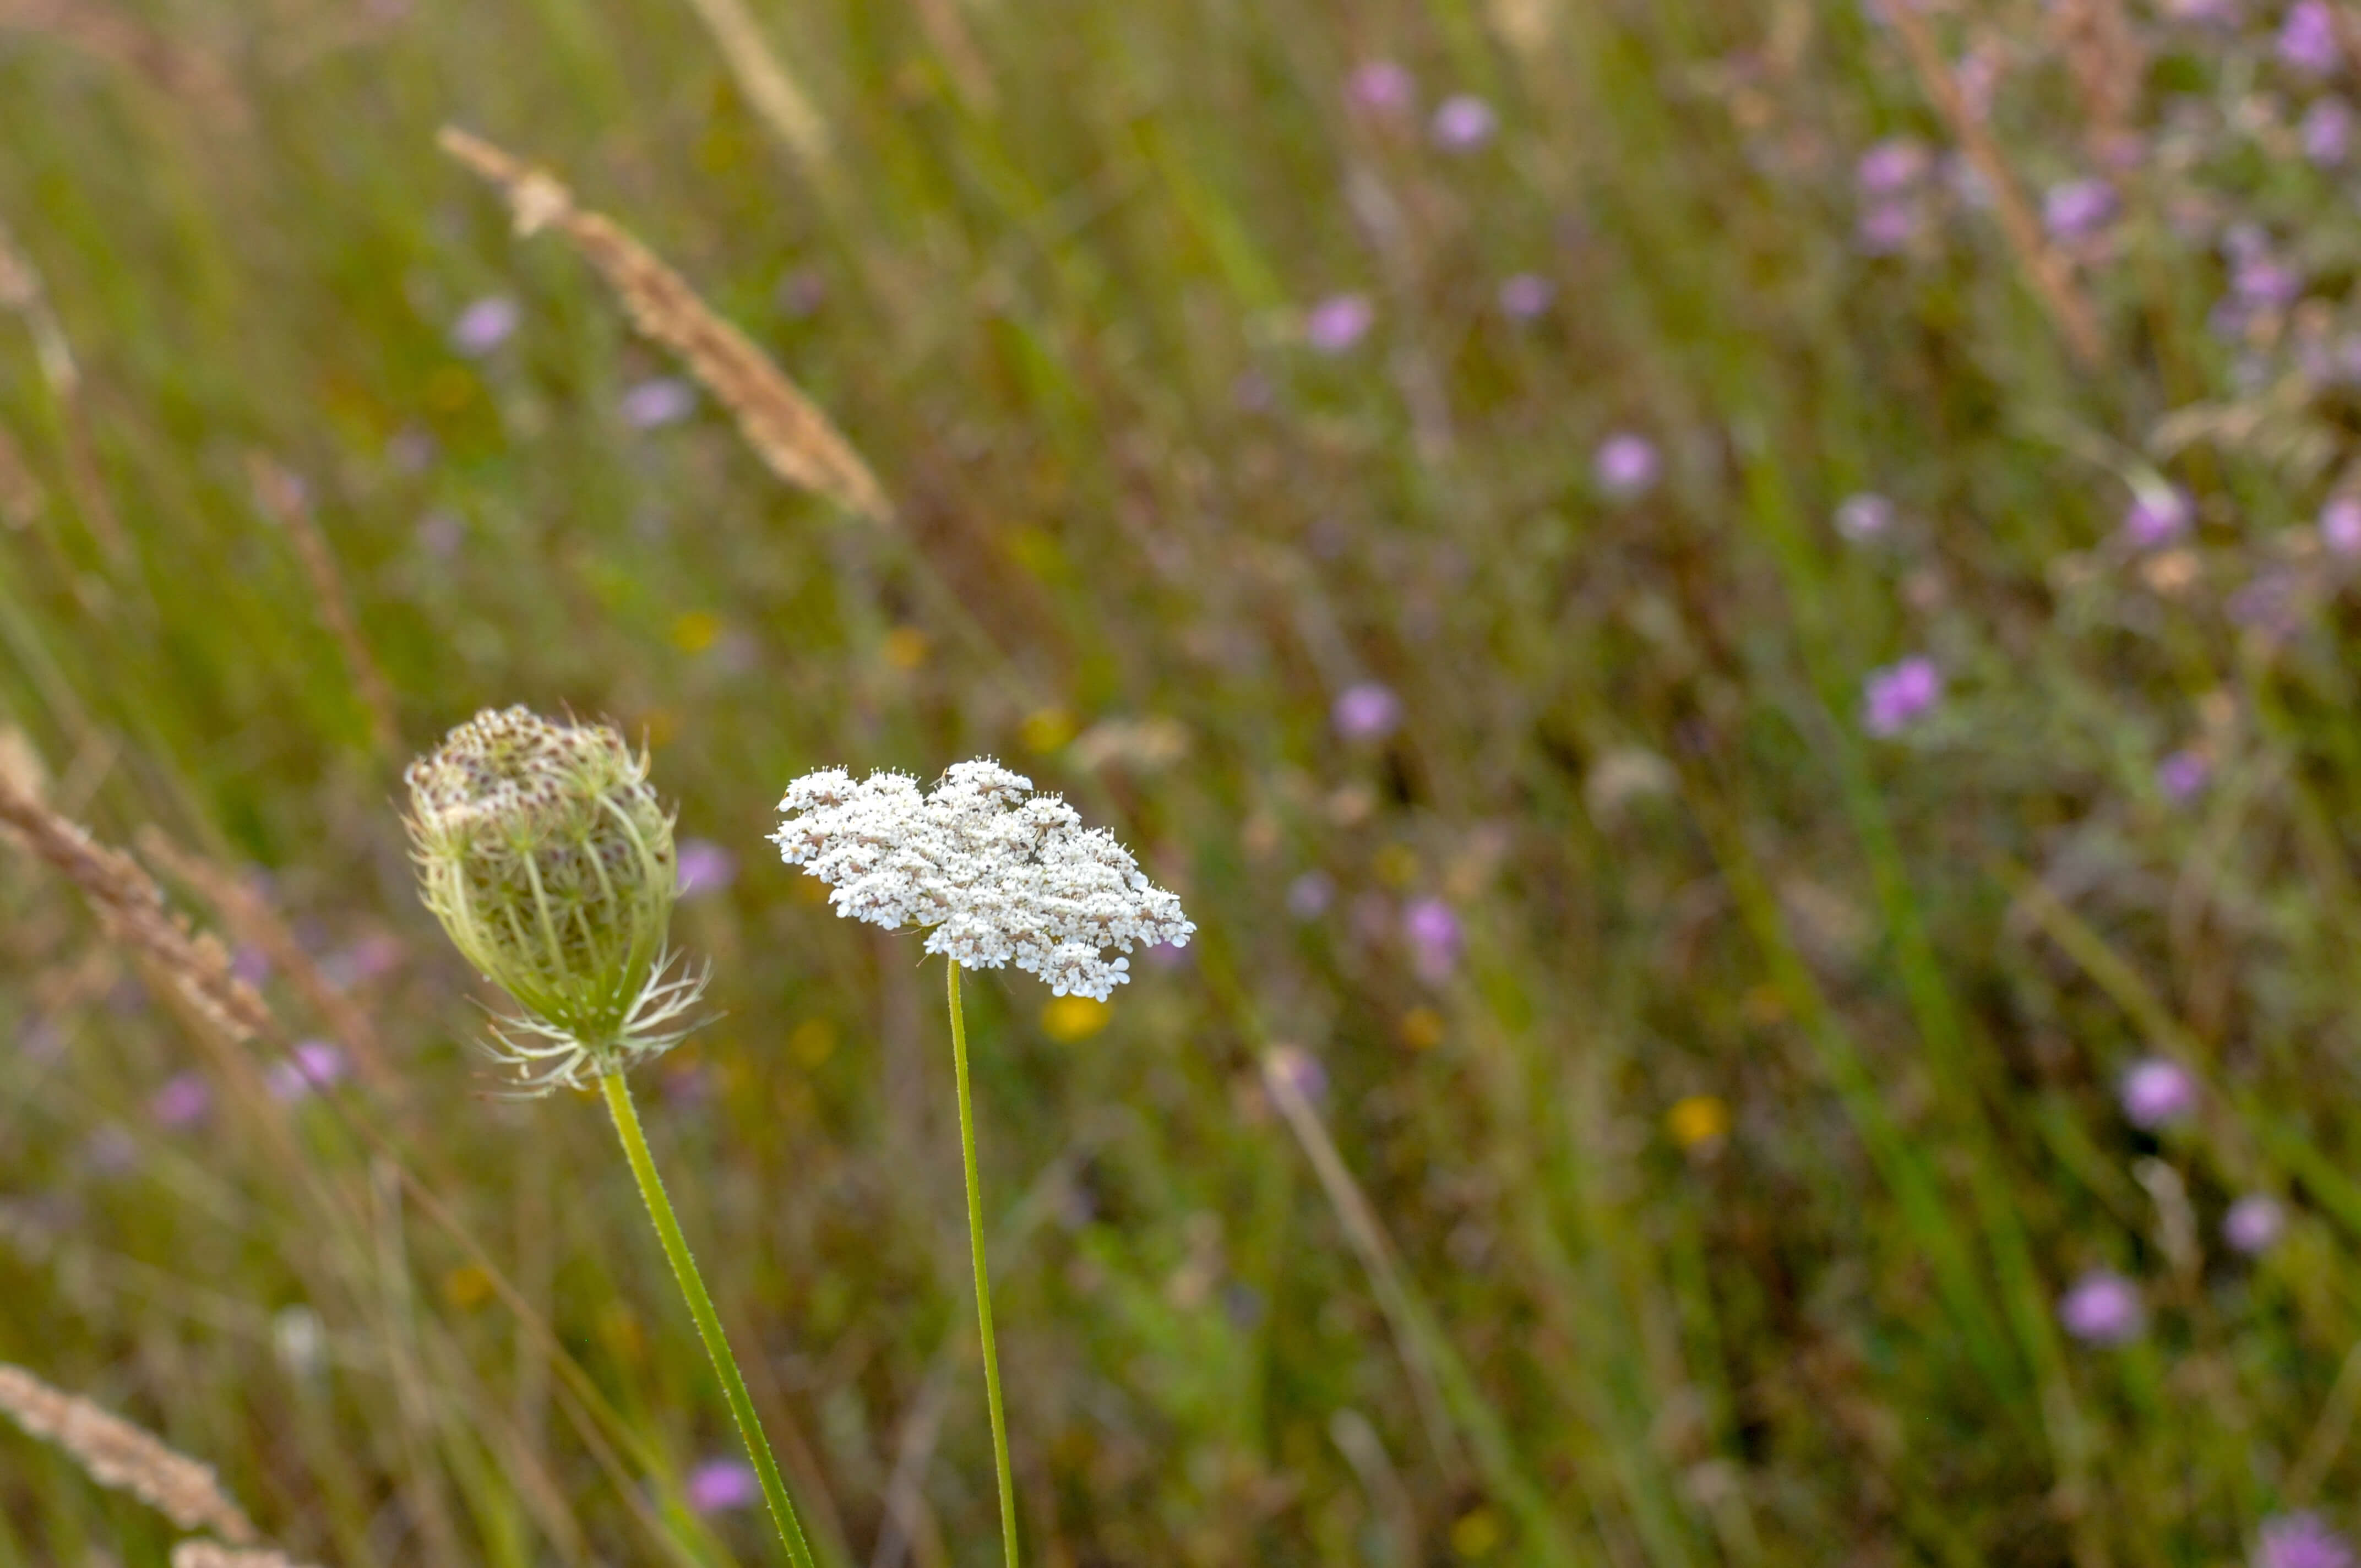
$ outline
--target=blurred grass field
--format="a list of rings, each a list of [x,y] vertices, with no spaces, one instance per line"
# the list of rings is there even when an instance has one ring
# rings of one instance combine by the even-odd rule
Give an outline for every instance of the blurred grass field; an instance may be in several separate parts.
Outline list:
[[[846,924],[763,841],[791,776],[997,756],[1117,831],[1201,928],[1098,1008],[1000,972],[968,990],[1024,1544],[1039,1564],[2226,1564],[2326,1568],[2361,1517],[2361,1173],[2355,1172],[2361,754],[2353,672],[2361,207],[2338,127],[2361,30],[2348,7],[1949,0],[1896,16],[1802,0],[1375,0],[1353,6],[819,0],[756,8],[690,2],[0,0],[0,762],[156,872],[345,1077],[321,1089],[224,1043],[28,856],[0,858],[0,1352],[212,1462],[273,1541],[324,1565],[756,1563],[772,1549],[727,1474],[735,1440],[595,1105],[486,1099],[471,979],[416,902],[396,807],[403,762],[486,705],[605,717],[646,741],[705,874],[675,921],[725,1014],[639,1080],[658,1151],[824,1557],[846,1563],[984,1564],[998,1552],[937,970],[915,942]],[[542,163],[662,255],[829,412],[894,499],[877,522],[782,486],[560,237],[515,234],[499,195],[436,149],[452,124]],[[163,1563],[167,1524],[15,1434],[0,1437],[0,1566]],[[1341,1189],[1263,1076],[1280,1049],[1349,1179]],[[246,918],[173,870],[158,833],[250,890]],[[2125,1073],[2172,1061],[2190,1103],[2141,1109]],[[2285,1220],[2257,1246],[2224,1214],[2261,1197]],[[2102,1322],[2077,1285],[2114,1277],[2135,1308]]]

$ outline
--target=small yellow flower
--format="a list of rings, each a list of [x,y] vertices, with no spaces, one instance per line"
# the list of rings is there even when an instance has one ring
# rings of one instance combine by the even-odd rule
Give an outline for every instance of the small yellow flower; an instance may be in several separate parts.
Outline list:
[[[837,1047],[837,1032],[832,1021],[816,1017],[803,1021],[791,1033],[787,1040],[788,1050],[805,1069],[817,1069],[828,1059]]]
[[[1411,1049],[1423,1051],[1438,1046],[1444,1038],[1445,1025],[1442,1014],[1432,1007],[1420,1006],[1410,1010],[1400,1021],[1398,1028],[1401,1043]]]
[[[719,616],[708,611],[690,611],[678,616],[672,625],[671,637],[675,646],[686,652],[697,653],[710,648],[719,638],[723,625]]]
[[[1111,1019],[1112,1008],[1105,1003],[1087,996],[1071,994],[1054,998],[1044,1006],[1040,1018],[1042,1029],[1054,1040],[1063,1044],[1076,1043],[1101,1032]]]
[[[644,1360],[646,1352],[645,1335],[638,1318],[631,1308],[620,1302],[609,1302],[600,1310],[596,1325],[597,1337],[609,1353],[622,1362],[635,1364]]]
[[[1066,556],[1056,539],[1038,527],[1026,526],[1011,530],[1005,537],[1010,554],[1031,575],[1046,581],[1055,581],[1064,576],[1067,569]]]
[[[1726,1102],[1714,1095],[1692,1095],[1676,1102],[1666,1113],[1666,1127],[1674,1141],[1686,1151],[1719,1142],[1729,1135],[1731,1125],[1731,1113]]]
[[[454,1308],[463,1310],[474,1310],[489,1299],[493,1292],[492,1281],[487,1271],[479,1266],[467,1265],[453,1268],[442,1277],[441,1288],[444,1298]]]
[[[1378,878],[1388,886],[1398,888],[1406,887],[1419,877],[1420,864],[1417,854],[1406,845],[1389,844],[1378,851],[1374,862],[1374,870]]]
[[[1030,752],[1042,753],[1057,751],[1073,739],[1077,727],[1073,715],[1063,707],[1052,706],[1036,711],[1024,720],[1020,732],[1022,742]]]
[[[902,672],[914,670],[926,661],[930,646],[930,640],[926,632],[915,627],[904,626],[890,630],[884,641],[884,656],[890,666]]]
[[[1455,1553],[1463,1558],[1474,1560],[1489,1556],[1502,1541],[1503,1530],[1499,1517],[1488,1508],[1478,1507],[1466,1513],[1455,1522],[1450,1532],[1451,1544]]]

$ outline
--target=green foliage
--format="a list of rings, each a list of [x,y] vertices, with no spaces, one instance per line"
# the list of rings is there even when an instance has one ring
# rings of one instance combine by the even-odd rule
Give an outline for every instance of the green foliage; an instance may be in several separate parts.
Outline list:
[[[2222,1563],[2247,1554],[2265,1519],[2308,1506],[2351,1530],[2361,1311],[2353,970],[2361,787],[2349,565],[2311,524],[2356,455],[2346,297],[2361,252],[2350,173],[2300,154],[2299,115],[2336,88],[2291,75],[2270,37],[2128,15],[2128,124],[2103,125],[2060,7],[2003,0],[1933,16],[1946,52],[1999,61],[1989,127],[2025,190],[2109,170],[2124,210],[2065,263],[2108,348],[2081,366],[1973,180],[1927,173],[1894,254],[1865,254],[1855,158],[1884,136],[1950,143],[1887,26],[1850,6],[1538,0],[1309,7],[1180,0],[1055,7],[915,0],[758,5],[760,29],[829,128],[824,155],[783,146],[688,4],[77,4],[131,27],[0,34],[0,215],[47,288],[0,317],[0,712],[48,764],[49,798],[118,844],[148,823],[268,878],[269,902],[380,1035],[396,1080],[261,1094],[41,875],[0,878],[0,1349],[211,1461],[274,1540],[331,1564],[756,1561],[761,1520],[688,1509],[680,1479],[733,1444],[628,1183],[586,1105],[478,1100],[472,980],[419,906],[362,690],[300,554],[247,489],[249,452],[299,472],[411,749],[489,705],[601,715],[648,743],[682,838],[737,858],[673,914],[725,1018],[642,1074],[649,1131],[820,1557],[972,1565],[997,1552],[937,981],[912,947],[836,920],[762,842],[787,779],[997,755],[1115,830],[1200,926],[1185,962],[1139,961],[1105,1016],[1048,1015],[1030,980],[978,977],[970,1027],[1021,1531],[1038,1563],[1547,1563],[1521,1486],[1588,1564]],[[561,242],[514,237],[498,201],[434,149],[445,119],[544,161],[676,267],[830,411],[898,503],[890,526],[840,518],[774,483],[716,407],[642,428],[624,395],[672,373]],[[0,1563],[162,1559],[154,1526],[17,1443],[0,1444]],[[1405,1288],[1399,1300],[1259,1073],[1280,1043],[1325,1068],[1319,1113]],[[2113,1350],[2068,1337],[2057,1299],[2099,1266],[2137,1283],[2147,1332]],[[1889,736],[1864,729],[1863,682],[1912,653],[1940,666],[1941,701]],[[2156,1053],[2198,1077],[2196,1114],[2144,1131],[2116,1103],[2123,1069]],[[2185,535],[2136,548],[2116,521],[2152,474],[2193,500]],[[1615,431],[1655,443],[1663,482],[1619,499],[1590,466]],[[2218,1239],[2228,1203],[2259,1191],[2286,1205],[2286,1238],[2252,1258]],[[2240,302],[2236,222],[2300,275],[2300,299]],[[1498,110],[1492,142],[1443,151],[1424,116],[1459,91]],[[1321,353],[1304,318],[1336,293],[1370,302],[1367,335]],[[1352,72],[1379,56],[1410,68],[1412,109],[1355,106]],[[1340,735],[1336,697],[1375,681],[1400,699],[1398,729]],[[1894,503],[1876,539],[1841,536],[1837,508],[1868,489]],[[263,988],[301,1028],[333,1028],[283,965]],[[214,1092],[209,1118],[160,1115],[158,1091],[187,1073]],[[1456,951],[1422,948],[1406,915],[1438,900],[1456,919]],[[516,304],[497,344],[453,335],[473,302]],[[1505,312],[1500,284],[1530,272],[1555,289],[1539,313]]]

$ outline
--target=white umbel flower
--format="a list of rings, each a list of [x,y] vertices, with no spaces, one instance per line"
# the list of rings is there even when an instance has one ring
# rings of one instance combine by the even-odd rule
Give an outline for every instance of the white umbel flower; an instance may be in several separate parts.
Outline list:
[[[890,928],[930,927],[926,948],[970,968],[1015,966],[1039,976],[1057,993],[1104,999],[1127,979],[1128,959],[1104,957],[1107,948],[1128,952],[1135,944],[1184,946],[1194,930],[1176,895],[1151,883],[1127,850],[1104,829],[1084,829],[1076,812],[1059,796],[1033,795],[1030,781],[986,760],[954,764],[929,795],[909,775],[880,772],[857,784],[844,770],[819,771],[794,781],[779,806],[785,821],[773,837],[784,858],[835,889],[829,901],[840,914]]]

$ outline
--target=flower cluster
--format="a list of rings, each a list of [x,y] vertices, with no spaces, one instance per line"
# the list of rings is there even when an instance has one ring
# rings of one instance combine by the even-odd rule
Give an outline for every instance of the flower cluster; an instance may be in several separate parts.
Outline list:
[[[1183,947],[1194,930],[1174,894],[1151,883],[1126,850],[1104,829],[1083,829],[1074,810],[1056,795],[1033,795],[1030,781],[987,760],[954,764],[929,795],[910,776],[881,772],[858,784],[842,769],[815,773],[795,781],[779,805],[785,820],[773,838],[784,858],[835,889],[829,899],[839,914],[889,928],[931,927],[926,948],[970,967],[1016,966],[1038,976],[1057,993],[1104,999],[1127,978],[1128,959],[1104,958],[1104,949],[1165,943]]]
[[[518,707],[484,712],[451,731],[440,748],[407,770],[412,808],[408,822],[424,900],[464,955],[526,1010],[507,1026],[547,1043],[530,1047],[496,1028],[495,1058],[518,1069],[529,1091],[577,1082],[666,1048],[686,1031],[664,1029],[694,1003],[704,981],[700,973],[664,981],[666,932],[678,883],[672,822],[647,779],[647,761],[606,727],[555,723]]]

